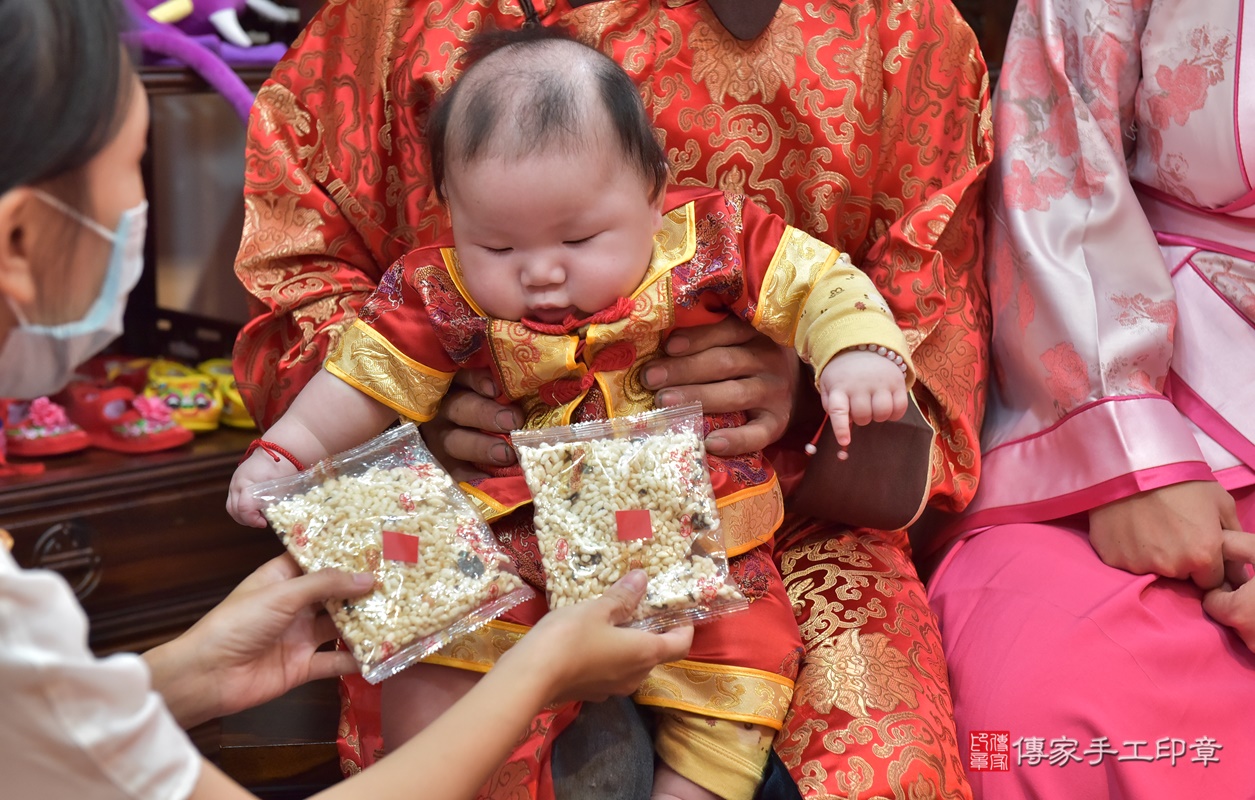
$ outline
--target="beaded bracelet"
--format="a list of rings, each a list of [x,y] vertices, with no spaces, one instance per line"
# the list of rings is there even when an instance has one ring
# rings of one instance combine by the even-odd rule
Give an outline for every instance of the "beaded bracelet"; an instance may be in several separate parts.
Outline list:
[[[848,349],[870,352],[888,359],[892,362],[905,374],[908,369],[904,358],[896,352],[883,346],[860,344]],[[819,440],[828,421],[826,416],[824,421],[809,443],[805,445],[804,449],[808,456],[817,453]],[[838,460],[844,460],[849,457],[847,450],[843,447],[838,452]]]
[[[907,366],[904,358],[896,352],[883,346],[861,344],[854,347],[855,350],[874,353],[890,360],[905,374],[907,371]]]

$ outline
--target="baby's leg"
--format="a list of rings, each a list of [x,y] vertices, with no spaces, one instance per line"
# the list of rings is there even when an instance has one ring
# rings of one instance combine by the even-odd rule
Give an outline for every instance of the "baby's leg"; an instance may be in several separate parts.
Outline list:
[[[385,752],[392,752],[435,720],[471,689],[480,678],[479,673],[455,668],[419,663],[388,679],[382,685],[382,733]]]
[[[773,729],[762,725],[712,718],[674,709],[659,711],[655,747],[659,756],[652,796],[653,800],[752,800],[761,783],[775,734]]]
[[[695,628],[693,646],[686,662],[695,664],[692,678],[686,669],[659,677],[657,685],[643,687],[639,700],[653,702],[675,693],[693,712],[675,707],[656,708],[655,747],[659,759],[654,786],[654,798],[752,800],[761,784],[777,728],[784,718],[801,650],[801,640],[788,596],[767,548],[759,548],[730,559],[730,572],[751,602],[749,608],[734,615],[718,618]],[[720,718],[723,713],[741,718],[737,721]]]
[[[724,800],[718,795],[709,791],[679,774],[664,763],[659,763],[655,768],[655,781],[650,800]]]

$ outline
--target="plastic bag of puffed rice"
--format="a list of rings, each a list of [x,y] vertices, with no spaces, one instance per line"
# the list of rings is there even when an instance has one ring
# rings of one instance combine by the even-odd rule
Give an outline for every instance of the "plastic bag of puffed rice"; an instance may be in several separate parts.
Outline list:
[[[745,608],[748,603],[729,576],[726,551],[704,448],[701,404],[691,404],[622,418],[513,433],[511,437],[533,498],[536,535],[547,576],[547,596],[551,609],[598,596],[632,568],[643,568],[649,576],[648,588],[630,625],[655,631],[685,621],[699,621]]]
[[[413,424],[401,425],[354,449],[324,460],[297,475],[256,485],[251,491],[265,506],[263,514],[305,572],[332,567],[354,572],[372,572],[377,580],[373,591],[348,601],[328,600],[327,608],[367,681],[377,683],[536,595],[518,575],[509,557],[501,551],[492,532],[448,474],[434,461]]]

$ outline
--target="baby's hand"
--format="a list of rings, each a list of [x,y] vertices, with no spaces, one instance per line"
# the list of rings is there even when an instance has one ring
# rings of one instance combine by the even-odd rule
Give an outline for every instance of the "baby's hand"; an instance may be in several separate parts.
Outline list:
[[[276,460],[262,449],[258,449],[238,467],[232,478],[226,507],[230,515],[234,520],[243,525],[262,528],[266,527],[267,522],[262,512],[263,505],[249,491],[255,484],[296,474],[296,467],[285,459]]]
[[[846,350],[836,356],[822,370],[819,381],[823,405],[831,420],[837,441],[843,448],[849,445],[851,438],[851,420],[858,425],[866,425],[873,421],[881,422],[900,419],[907,410],[907,391],[905,377],[900,367],[888,358],[871,351]]]

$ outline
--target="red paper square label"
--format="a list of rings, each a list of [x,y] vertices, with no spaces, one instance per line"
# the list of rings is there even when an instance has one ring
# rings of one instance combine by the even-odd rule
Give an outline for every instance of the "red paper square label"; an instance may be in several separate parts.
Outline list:
[[[653,534],[652,527],[651,514],[650,510],[621,510],[616,512],[617,537],[621,541],[627,541],[652,538]]]
[[[419,559],[419,547],[420,541],[417,536],[400,532],[384,530],[382,534],[382,542],[383,558],[390,560],[408,563],[417,563]]]

